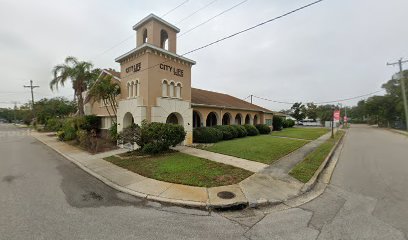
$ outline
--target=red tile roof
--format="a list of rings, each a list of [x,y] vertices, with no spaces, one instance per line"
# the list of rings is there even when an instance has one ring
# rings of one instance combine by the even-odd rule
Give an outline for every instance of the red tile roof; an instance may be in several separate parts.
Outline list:
[[[191,101],[193,106],[196,105],[212,106],[219,107],[223,107],[233,109],[241,109],[271,113],[274,112],[270,110],[256,105],[226,94],[194,88],[192,88],[191,93]]]

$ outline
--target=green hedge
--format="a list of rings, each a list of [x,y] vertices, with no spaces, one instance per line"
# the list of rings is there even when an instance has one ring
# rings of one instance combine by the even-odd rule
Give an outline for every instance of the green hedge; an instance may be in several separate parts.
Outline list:
[[[260,134],[269,134],[271,131],[270,127],[268,125],[264,124],[258,124],[254,126],[258,129],[258,130]]]
[[[254,136],[259,135],[259,131],[258,130],[254,125],[247,124],[242,126],[246,129],[248,137],[249,136]]]
[[[287,120],[283,120],[283,128],[291,128],[295,125],[295,121],[291,119],[285,119]]]
[[[55,118],[51,118],[47,120],[44,127],[45,130],[48,131],[56,132],[61,130],[63,126],[64,122],[64,120],[63,119]]]
[[[197,143],[213,143],[221,141],[223,139],[223,135],[222,131],[216,128],[212,127],[201,127],[193,129],[193,141]]]
[[[246,137],[248,133],[247,132],[245,128],[246,127],[244,127],[241,125],[229,125],[233,128],[238,132],[238,136],[237,137],[239,138]]]
[[[229,125],[216,125],[218,126],[214,126],[214,128],[218,129],[222,132],[223,136],[223,140],[230,140],[234,138],[238,137],[238,131],[233,128]]]

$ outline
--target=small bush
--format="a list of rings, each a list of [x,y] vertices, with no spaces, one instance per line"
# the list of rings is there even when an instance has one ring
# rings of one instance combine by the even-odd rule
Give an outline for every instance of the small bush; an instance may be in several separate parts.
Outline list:
[[[89,148],[91,146],[91,142],[90,137],[87,131],[85,130],[79,130],[76,132],[77,140],[78,142],[81,147],[85,148]]]
[[[87,115],[85,116],[76,118],[76,122],[78,129],[80,129],[88,131],[88,132],[92,130],[98,130],[100,125],[100,117],[99,117],[95,115]]]
[[[291,119],[287,119],[282,122],[284,122],[284,126],[282,127],[287,128],[291,128],[295,125],[295,121]]]
[[[213,127],[201,127],[193,129],[193,141],[197,143],[215,143],[222,140],[223,138],[223,134],[221,130]]]
[[[243,126],[239,125],[231,125],[231,127],[235,129],[238,133],[238,136],[236,137],[240,138],[245,137],[247,136],[247,132],[246,130]]]
[[[76,123],[75,119],[69,118],[71,119],[66,119],[63,125],[62,130],[64,132],[62,141],[70,141],[76,139],[76,131],[77,133]]]
[[[55,118],[51,118],[47,120],[45,125],[44,128],[47,131],[51,131],[56,132],[61,130],[63,125],[64,120]]]
[[[273,130],[276,131],[281,131],[283,127],[284,123],[283,124],[284,120],[282,117],[277,116],[273,116]]]
[[[108,135],[110,140],[113,142],[116,142],[118,138],[117,125],[115,122],[109,129]]]
[[[64,134],[65,136],[64,131],[58,131],[56,134],[58,139],[61,141],[65,140],[64,139]]]
[[[214,126],[214,128],[218,129],[222,132],[223,136],[223,140],[230,140],[237,137],[238,136],[238,132],[235,129],[228,125],[216,125],[218,126]]]
[[[258,129],[258,130],[260,134],[269,134],[271,131],[270,127],[268,125],[264,124],[258,124],[254,126]]]
[[[254,136],[259,135],[259,131],[258,130],[254,125],[247,124],[245,125],[244,126],[245,130],[246,129],[248,137],[249,136]]]

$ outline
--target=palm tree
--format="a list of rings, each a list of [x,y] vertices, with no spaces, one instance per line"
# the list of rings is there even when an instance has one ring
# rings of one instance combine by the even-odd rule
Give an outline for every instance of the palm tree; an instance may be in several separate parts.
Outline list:
[[[107,111],[114,123],[116,123],[117,107],[118,105],[116,99],[120,92],[120,85],[116,82],[112,82],[112,76],[107,75],[98,79],[94,83],[90,88],[86,97],[85,102],[87,102],[93,99],[93,101],[100,101],[102,100]]]
[[[93,64],[89,62],[83,61],[79,61],[74,57],[70,56],[65,59],[63,64],[56,65],[53,69],[52,73],[54,78],[51,80],[50,85],[51,90],[58,89],[58,85],[64,86],[65,83],[69,78],[72,82],[72,86],[74,90],[75,98],[77,99],[78,109],[78,116],[84,116],[84,111],[83,107],[84,103],[82,92],[86,90],[87,86],[87,81],[89,81],[96,77],[96,73],[93,69]]]

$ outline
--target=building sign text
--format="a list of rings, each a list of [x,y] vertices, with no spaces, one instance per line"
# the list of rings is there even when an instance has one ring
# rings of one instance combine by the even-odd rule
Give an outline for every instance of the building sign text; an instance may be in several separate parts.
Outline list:
[[[181,77],[183,77],[183,71],[184,70],[180,69],[167,65],[161,63],[160,65],[160,69],[171,72],[173,72],[174,75]]]
[[[126,68],[126,73],[128,73],[132,71],[133,72],[137,72],[141,70],[141,62],[138,63],[133,65]]]

